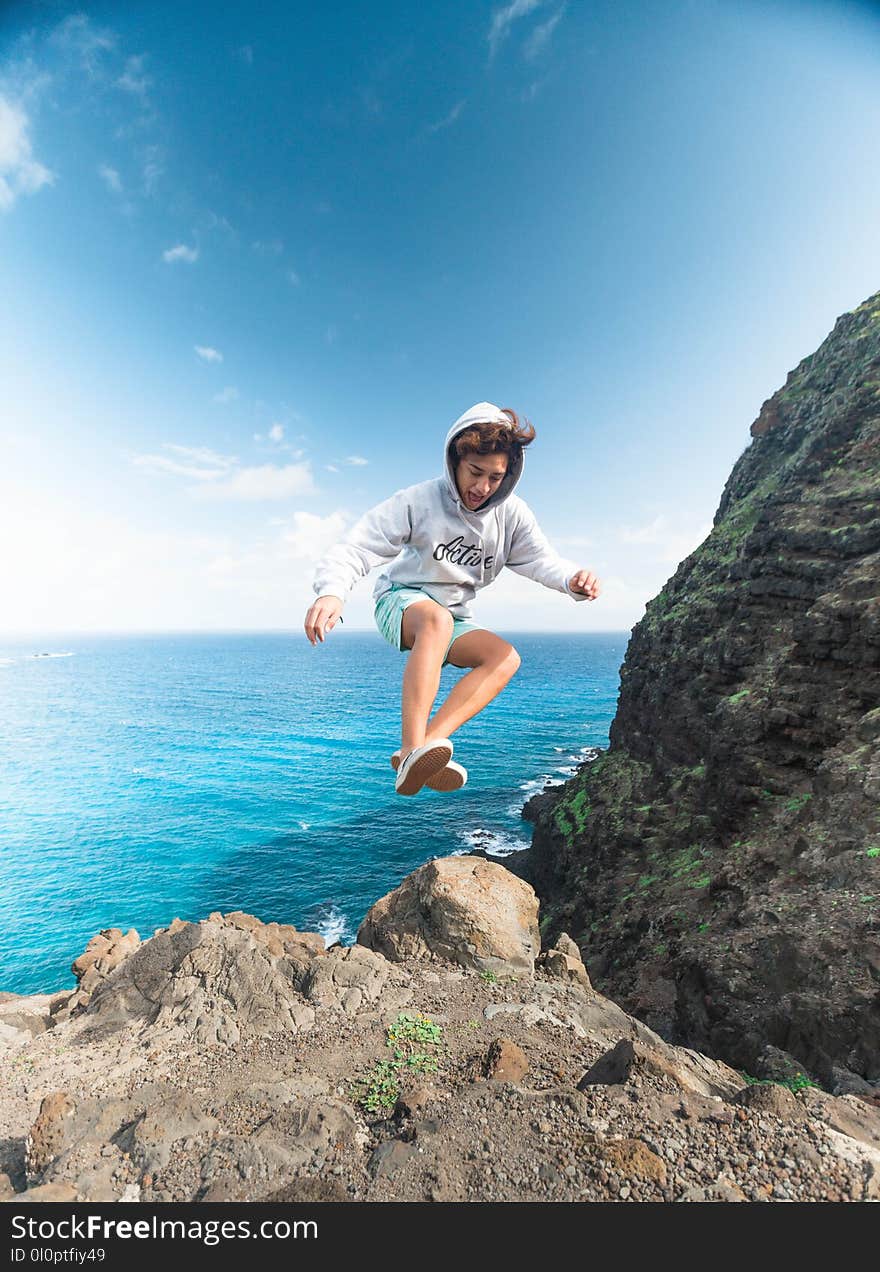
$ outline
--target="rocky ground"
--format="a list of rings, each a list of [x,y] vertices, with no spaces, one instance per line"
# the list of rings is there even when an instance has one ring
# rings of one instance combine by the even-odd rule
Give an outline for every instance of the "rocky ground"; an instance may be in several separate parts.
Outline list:
[[[44,996],[3,995],[0,1004],[0,1198],[10,1201],[534,1200],[758,1201],[880,1199],[880,1111],[858,1094],[834,1095],[799,1082],[760,1084],[696,1052],[674,1047],[592,988],[577,947],[565,936],[541,953],[537,901],[532,889],[493,862],[460,857],[427,863],[372,909],[354,947],[325,949],[320,937],[242,914],[214,915],[196,925],[177,921],[145,942],[112,929],[95,938],[75,964],[77,989]]]

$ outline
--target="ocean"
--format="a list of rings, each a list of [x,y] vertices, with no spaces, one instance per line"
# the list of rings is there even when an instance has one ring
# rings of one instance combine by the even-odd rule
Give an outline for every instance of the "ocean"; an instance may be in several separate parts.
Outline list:
[[[399,692],[404,659],[376,634],[339,629],[313,649],[301,632],[254,634],[81,635],[0,642],[0,991],[47,992],[75,985],[69,964],[103,927],[134,928],[145,939],[176,917],[197,921],[215,910],[240,910],[350,944],[367,909],[426,860],[482,847],[499,858],[528,845],[531,827],[520,818],[523,802],[549,780],[562,781],[597,747],[606,747],[629,632],[585,635],[507,634],[522,654],[522,669],[497,700],[454,735],[455,756],[470,772],[467,786],[449,795],[424,790],[411,799],[396,796],[389,757],[399,744]],[[441,684],[442,695],[462,672],[446,667]]]

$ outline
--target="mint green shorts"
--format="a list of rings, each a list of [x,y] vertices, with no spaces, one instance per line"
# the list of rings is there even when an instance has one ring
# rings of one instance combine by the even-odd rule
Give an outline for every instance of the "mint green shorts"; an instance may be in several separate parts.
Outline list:
[[[402,650],[402,620],[405,609],[413,603],[433,598],[421,589],[393,584],[391,589],[380,597],[375,606],[374,616],[379,632],[395,649]],[[454,642],[462,635],[469,631],[480,630],[480,625],[469,619],[464,619],[453,617],[453,631],[444,659],[444,665],[448,660],[449,650]]]

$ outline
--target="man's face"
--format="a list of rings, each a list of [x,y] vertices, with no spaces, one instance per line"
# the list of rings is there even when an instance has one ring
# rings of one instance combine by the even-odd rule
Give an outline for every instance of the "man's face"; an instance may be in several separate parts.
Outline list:
[[[474,452],[469,452],[459,460],[455,468],[456,485],[463,503],[470,509],[477,509],[497,490],[507,471],[507,455],[502,453],[484,455]]]

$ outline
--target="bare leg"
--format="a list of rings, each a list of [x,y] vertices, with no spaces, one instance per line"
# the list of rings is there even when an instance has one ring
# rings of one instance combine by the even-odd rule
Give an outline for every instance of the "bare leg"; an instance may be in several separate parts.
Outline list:
[[[449,662],[456,666],[473,668],[458,681],[428,724],[423,740],[449,736],[493,700],[508,683],[520,665],[520,658],[514,647],[490,631],[484,629],[465,633],[454,642],[449,654]]]
[[[438,691],[442,665],[453,628],[453,618],[445,607],[431,599],[408,606],[403,615],[402,634],[404,647],[411,649],[404,672],[402,691],[402,720],[401,751],[403,756],[426,741],[426,724]],[[434,737],[446,736],[435,732]]]

